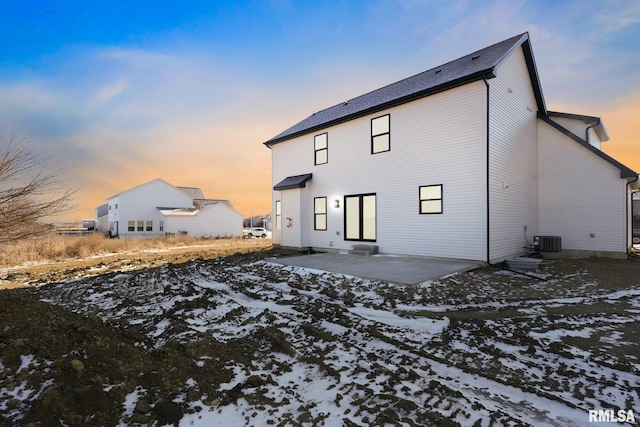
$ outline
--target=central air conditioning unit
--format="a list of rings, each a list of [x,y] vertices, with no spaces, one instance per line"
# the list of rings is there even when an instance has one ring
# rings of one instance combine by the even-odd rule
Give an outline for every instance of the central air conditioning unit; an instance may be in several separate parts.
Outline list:
[[[561,236],[533,236],[533,242],[534,250],[538,252],[561,252]]]

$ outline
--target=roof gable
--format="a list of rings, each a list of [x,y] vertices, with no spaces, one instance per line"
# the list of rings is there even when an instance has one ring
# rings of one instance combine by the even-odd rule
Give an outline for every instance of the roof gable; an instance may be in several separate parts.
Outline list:
[[[164,180],[160,178],[157,178],[150,181],[143,183],[120,192],[113,195],[107,198],[107,200],[109,200],[135,190],[148,186],[154,183],[161,183],[168,187],[169,187],[173,190],[179,191],[176,187]]]
[[[575,120],[579,120],[592,127],[602,142],[608,141],[610,137],[606,128],[600,117],[591,116],[576,114],[558,112],[552,111],[548,111],[548,117],[558,117],[571,119]]]
[[[269,147],[274,144],[311,132],[398,105],[409,102],[471,82],[496,77],[498,68],[510,55],[514,50],[522,46],[524,52],[539,110],[547,113],[527,32],[523,33],[452,61],[389,85],[315,113],[267,141],[263,144]]]
[[[620,170],[620,178],[630,178],[639,176],[636,172],[624,165],[605,153],[589,144],[589,143],[554,121],[548,116],[538,111],[538,118],[573,140],[608,162]],[[582,116],[586,118],[591,116]]]
[[[173,185],[161,178],[157,178],[147,182],[125,190],[107,198],[109,200],[135,190],[151,185],[155,183],[160,183],[164,185],[168,188],[181,194],[189,197],[193,200],[206,200],[203,193],[201,189],[196,187],[179,187]]]

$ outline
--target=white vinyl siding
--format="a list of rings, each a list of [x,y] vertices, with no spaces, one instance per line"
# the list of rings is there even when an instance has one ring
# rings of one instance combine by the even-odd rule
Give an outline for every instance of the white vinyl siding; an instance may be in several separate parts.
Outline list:
[[[178,234],[185,231],[190,235],[197,237],[232,237],[242,235],[242,225],[243,219],[242,215],[226,204],[222,203],[208,205],[199,210],[197,215],[169,214],[166,217],[166,232]]]
[[[301,215],[301,189],[288,189],[280,192],[282,215],[282,226],[280,234],[280,241],[283,246],[292,247],[302,247],[302,234],[304,229],[305,223],[304,219]],[[310,218],[306,225],[313,229],[313,218]],[[313,212],[311,208],[309,211]]]
[[[496,78],[488,80],[490,87],[490,152],[489,156],[490,238],[490,260],[500,260],[513,256],[522,254],[523,248],[526,244],[524,227],[526,226],[528,240],[537,232],[537,171],[538,163],[537,140],[537,106],[522,49],[517,49],[498,69]]]
[[[312,179],[300,190],[273,191],[273,200],[282,200],[283,217],[289,216],[288,204],[304,218],[293,222],[294,227],[306,221],[306,230],[297,229],[301,247],[350,249],[355,242],[345,240],[344,219],[344,196],[358,194],[376,194],[376,215],[375,240],[381,252],[478,260],[485,260],[486,210],[485,196],[486,122],[486,90],[483,82],[476,82],[324,129],[331,135],[331,161],[321,168],[314,167],[312,136],[305,135],[272,146],[273,183],[277,183],[289,176],[313,173]],[[420,215],[416,207],[416,189],[428,183],[440,183],[447,189],[445,214],[440,215]],[[371,155],[371,119],[389,114],[393,122],[393,148],[383,155]],[[313,231],[313,198],[327,196],[327,231]],[[294,200],[288,200],[295,191],[303,195]],[[282,245],[288,229],[283,227]],[[340,201],[340,207],[333,205],[335,199]]]
[[[544,235],[562,236],[562,250],[625,253],[627,248],[626,225],[626,190],[625,180],[621,179],[619,169],[540,120],[538,120],[538,132],[540,140],[539,203],[539,234]]]
[[[557,123],[566,129],[570,131],[580,138],[586,141],[587,135],[587,129],[588,127],[588,142],[597,149],[601,149],[601,142],[596,132],[587,124],[583,120],[564,117],[558,117],[554,116],[550,119]]]

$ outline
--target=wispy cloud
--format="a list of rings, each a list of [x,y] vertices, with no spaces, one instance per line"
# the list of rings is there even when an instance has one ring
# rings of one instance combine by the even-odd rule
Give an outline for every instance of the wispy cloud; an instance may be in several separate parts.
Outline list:
[[[90,104],[101,106],[107,103],[127,89],[129,86],[128,82],[121,80],[106,86],[100,89],[90,100]]]
[[[270,210],[270,152],[261,143],[312,113],[525,31],[530,33],[546,99],[550,108],[594,115],[615,114],[627,115],[616,109],[640,85],[638,28],[640,21],[640,3],[614,0],[597,2],[586,8],[577,0],[535,2],[530,0],[473,2],[468,0],[434,1],[415,0],[328,4],[319,7],[285,0],[276,0],[253,8],[244,4],[208,15],[183,27],[149,35],[141,41],[70,45],[20,69],[12,64],[11,73],[0,74],[0,118],[28,133],[47,151],[64,161],[73,160],[69,173],[84,186],[79,194],[85,202],[85,213],[113,193],[159,176],[178,185],[201,186],[209,197],[228,197],[244,213]]]

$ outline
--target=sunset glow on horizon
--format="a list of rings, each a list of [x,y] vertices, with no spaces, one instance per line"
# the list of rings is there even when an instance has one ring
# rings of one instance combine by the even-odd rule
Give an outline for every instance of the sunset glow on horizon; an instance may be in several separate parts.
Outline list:
[[[601,117],[612,139],[602,144],[603,151],[640,173],[640,1],[490,1],[481,3],[462,1],[406,1],[300,2],[293,0],[222,2],[136,2],[82,3],[9,0],[0,4],[0,124],[28,136],[36,148],[78,188],[79,209],[71,214],[69,220],[94,217],[94,209],[119,192],[159,177],[176,186],[200,187],[208,198],[229,199],[245,217],[271,212],[271,151],[262,143],[316,111],[397,81],[521,33],[529,32],[547,109]]]

